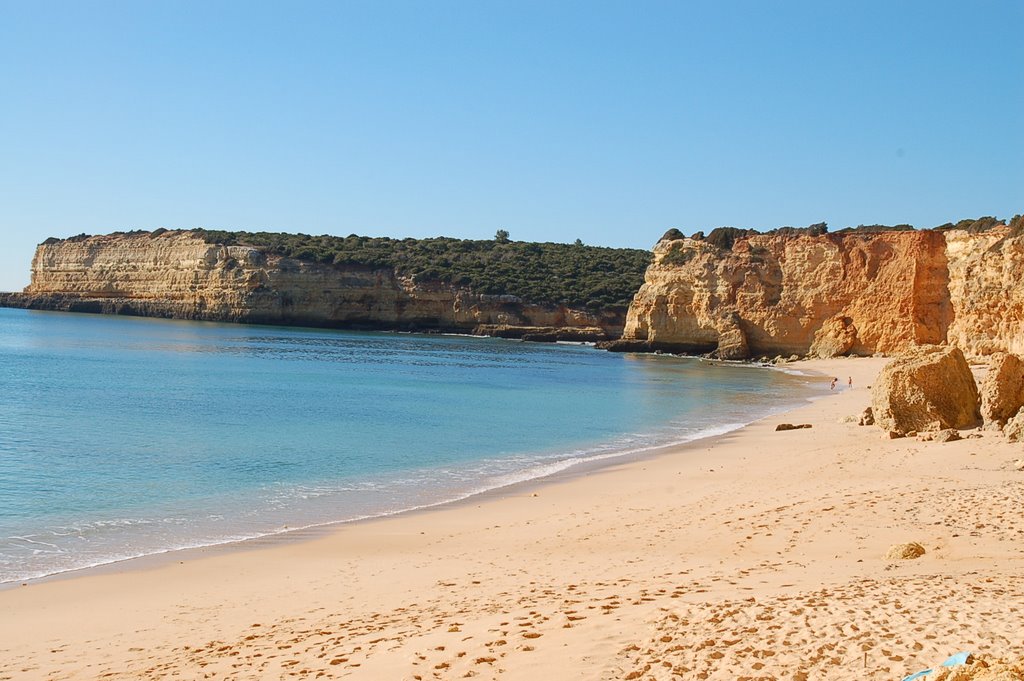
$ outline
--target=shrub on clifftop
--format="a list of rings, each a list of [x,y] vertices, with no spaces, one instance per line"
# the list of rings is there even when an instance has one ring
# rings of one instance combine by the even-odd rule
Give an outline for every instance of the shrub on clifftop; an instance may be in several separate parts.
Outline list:
[[[581,244],[537,243],[509,241],[506,230],[499,230],[494,240],[465,240],[443,237],[423,239],[352,236],[313,236],[305,234],[233,232],[196,229],[192,232],[209,243],[251,246],[286,257],[332,265],[391,269],[420,281],[435,280],[467,287],[478,293],[514,296],[528,302],[579,306],[594,309],[627,307],[642,284],[645,270],[651,259],[651,252],[644,250],[597,247]]]

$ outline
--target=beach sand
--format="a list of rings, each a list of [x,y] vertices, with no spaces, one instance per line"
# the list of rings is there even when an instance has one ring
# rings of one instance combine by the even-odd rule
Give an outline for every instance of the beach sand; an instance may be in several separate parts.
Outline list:
[[[869,383],[886,360],[866,358],[802,362],[797,366],[841,378],[838,393],[730,434],[577,476],[539,483],[429,511],[337,527],[301,541],[252,541],[236,547],[191,551],[0,591],[0,679],[315,678],[402,679],[898,679],[964,650],[1018,660],[1024,653],[1024,473],[1013,467],[1024,451],[993,432],[951,443],[887,440],[880,429],[839,422],[870,404]],[[885,560],[890,546],[917,541],[927,552],[917,560]],[[811,429],[774,432],[779,422],[812,423]]]

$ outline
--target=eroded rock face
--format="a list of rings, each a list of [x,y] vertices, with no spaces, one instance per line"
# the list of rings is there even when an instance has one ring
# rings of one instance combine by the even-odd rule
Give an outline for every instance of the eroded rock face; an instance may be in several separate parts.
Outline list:
[[[713,354],[720,359],[729,360],[747,359],[750,355],[750,350],[746,335],[743,331],[738,315],[733,313],[724,315],[718,328],[719,332],[718,345]]]
[[[809,352],[813,357],[830,358],[845,355],[854,347],[857,337],[857,331],[852,319],[844,316],[835,316],[825,321],[815,334]]]
[[[1024,236],[1013,236],[1009,228],[1002,227],[977,235],[958,230],[946,232],[949,285],[953,314],[953,318],[948,331],[948,340],[973,356],[986,356],[1000,351],[1024,355]]]
[[[996,353],[992,358],[980,390],[981,398],[981,412],[986,426],[990,424],[1001,429],[1024,405],[1024,359],[1016,355],[1008,353]]]
[[[628,313],[622,340],[626,346],[718,354],[725,357],[796,354],[818,356],[895,354],[916,345],[948,342],[974,357],[1001,351],[1024,353],[1024,236],[1014,236],[1008,227],[1000,227],[978,234],[961,230],[866,233],[851,232],[819,235],[762,234],[738,237],[729,250],[692,238],[665,239],[655,246],[654,259]]]
[[[1011,442],[1024,442],[1024,409],[1021,409],[1017,414],[1007,421],[1003,431],[1007,439]]]
[[[187,232],[170,231],[159,235],[141,234],[104,235],[40,245],[33,260],[31,285],[6,304],[37,308],[239,322],[420,330],[438,329],[471,332],[480,325],[564,329],[585,328],[591,341],[600,333],[613,338],[620,333],[623,318],[614,314],[595,314],[562,306],[534,305],[510,296],[484,295],[441,282],[415,282],[390,270],[327,265],[286,258],[251,247],[209,244]]]
[[[980,420],[979,393],[963,353],[957,348],[931,345],[913,349],[886,365],[872,384],[872,407],[875,423],[888,432],[904,434],[913,432],[968,428],[977,425]]]
[[[654,261],[625,318],[618,311],[595,314],[562,306],[536,305],[507,296],[486,296],[442,282],[415,282],[388,269],[331,266],[284,258],[249,247],[211,245],[187,232],[100,236],[40,245],[33,262],[33,281],[24,294],[0,296],[1,305],[212,320],[399,329],[471,331],[482,324],[502,328],[537,327],[536,338],[557,337],[566,329],[589,328],[587,340],[622,337],[610,349],[711,353],[723,359],[744,359],[753,356],[818,356],[895,354],[915,345],[946,342],[975,357],[999,352],[1024,353],[1024,239],[1005,226],[983,232],[937,231],[740,236],[728,250],[703,240],[670,237],[656,245]]]
[[[917,344],[942,342],[951,319],[944,237],[939,231],[868,234],[782,235],[774,234],[756,235],[739,238],[729,251],[704,241],[687,238],[661,241],[654,249],[655,258],[627,316],[623,339],[700,352],[716,351],[731,357],[765,355],[812,354],[829,357],[844,354],[894,353]]]

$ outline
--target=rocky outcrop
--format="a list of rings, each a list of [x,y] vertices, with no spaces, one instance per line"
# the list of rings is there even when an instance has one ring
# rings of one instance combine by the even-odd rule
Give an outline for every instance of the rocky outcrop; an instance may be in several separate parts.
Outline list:
[[[0,303],[10,306],[220,321],[380,329],[472,332],[483,324],[502,329],[525,327],[539,340],[545,331],[566,336],[575,328],[588,340],[619,336],[624,314],[613,312],[594,313],[564,306],[538,305],[509,296],[479,294],[463,287],[435,281],[416,281],[388,269],[324,264],[282,257],[254,247],[210,244],[188,232],[169,231],[54,240],[38,247],[32,265],[32,282],[22,294],[8,294]]]
[[[845,355],[854,347],[857,339],[857,330],[851,318],[844,316],[835,316],[825,321],[821,328],[815,333],[814,338],[809,350],[809,355],[817,357],[828,358]]]
[[[654,249],[655,258],[627,316],[623,340],[645,342],[657,347],[716,353],[724,358],[741,358],[756,355],[814,354],[827,357],[850,353],[898,352],[913,345],[943,341],[952,316],[947,287],[944,237],[938,232],[894,232],[877,234],[788,235],[774,234],[752,235],[738,239],[728,251],[703,240],[687,238],[661,241]]]
[[[399,275],[394,269],[286,258],[266,249],[210,243],[190,232],[143,233],[51,240],[37,248],[32,283],[23,294],[0,295],[0,305],[210,320],[386,329],[473,332],[532,339],[612,340],[603,346],[623,351],[670,351],[737,359],[761,356],[818,356],[896,354],[920,344],[948,343],[975,357],[1000,352],[1024,353],[1024,223],[1020,218],[1010,226],[997,224],[981,230],[857,231],[788,230],[763,235],[735,229],[728,239],[686,238],[673,229],[656,245],[652,262],[626,316],[620,309],[542,304],[510,296],[481,294],[465,286]]]
[[[573,327],[554,327],[518,326],[503,324],[481,324],[474,328],[473,333],[475,335],[539,342],[599,342],[606,341],[608,336],[605,330],[600,327],[577,326]]]
[[[958,229],[945,232],[949,273],[949,288],[953,314],[947,334],[948,341],[963,349],[968,355],[983,356],[998,352],[1009,352],[1024,356],[1024,237],[1008,227],[998,227],[981,233],[969,233]]]
[[[925,555],[926,551],[920,543],[914,542],[908,542],[894,545],[885,553],[885,560],[913,560]]]
[[[1021,409],[1017,414],[1007,421],[1003,430],[1008,441],[1013,442],[1020,442],[1024,441],[1024,409]]]
[[[1024,360],[1019,356],[1008,353],[997,353],[992,358],[980,390],[981,398],[981,413],[986,425],[1001,429],[1024,405]]]
[[[918,440],[925,442],[937,442],[942,443],[959,441],[963,438],[959,431],[951,428],[938,431],[923,432],[918,435]]]
[[[725,243],[670,235],[654,247],[654,259],[631,306],[618,349],[654,349],[710,354],[729,359],[792,354],[819,356],[895,354],[916,345],[949,342],[973,357],[1000,351],[1024,353],[1024,237],[1005,225],[985,231],[945,230],[815,233],[743,233]]]
[[[887,431],[901,435],[913,432],[932,431],[973,427],[980,422],[979,399],[978,390],[964,355],[958,348],[931,345],[915,348],[887,364],[872,385],[872,409],[875,423]]]

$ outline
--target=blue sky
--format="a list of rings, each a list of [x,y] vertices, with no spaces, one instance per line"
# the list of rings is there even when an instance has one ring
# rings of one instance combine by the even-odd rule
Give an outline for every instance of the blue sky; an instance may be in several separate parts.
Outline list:
[[[501,227],[518,240],[569,241],[648,248],[671,226],[689,232],[726,225],[764,229],[826,221],[834,228],[858,224],[907,222],[924,227],[959,218],[1024,213],[1024,40],[1024,3],[1020,2],[491,2],[311,2],[61,2],[0,0],[0,291],[24,287],[34,246],[47,237],[130,229],[205,227],[314,233],[489,238]]]

